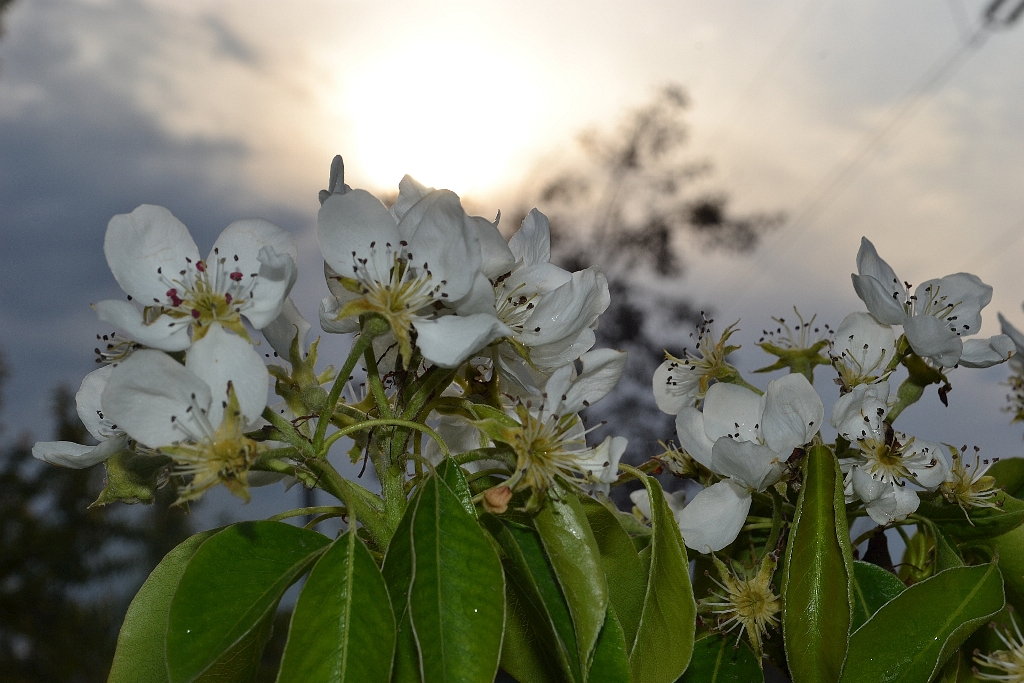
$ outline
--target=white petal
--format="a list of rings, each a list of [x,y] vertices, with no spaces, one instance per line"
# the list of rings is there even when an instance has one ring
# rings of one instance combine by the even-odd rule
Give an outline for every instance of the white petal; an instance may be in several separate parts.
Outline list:
[[[948,465],[943,454],[944,449],[936,444],[920,440],[915,438],[904,451],[903,461],[907,468],[913,475],[917,483],[922,487],[929,490],[934,490],[944,481],[949,470]]]
[[[573,382],[566,393],[560,412],[564,414],[577,412],[585,407],[598,401],[608,394],[618,382],[624,370],[626,359],[626,352],[609,349],[598,349],[587,353],[579,357],[584,369]]]
[[[887,399],[889,392],[889,383],[884,381],[877,384],[864,384],[856,386],[851,392],[840,397],[834,405],[830,422],[844,438],[852,442],[867,438],[878,440],[883,438],[882,422],[888,411]]]
[[[727,480],[715,484],[699,492],[687,506],[675,516],[686,546],[702,553],[716,552],[728,545],[737,537],[745,521],[751,502],[751,495],[747,489]]]
[[[123,450],[127,447],[128,439],[127,435],[121,434],[114,437],[102,440],[95,446],[86,446],[70,442],[61,441],[57,442],[37,442],[32,449],[32,454],[35,458],[56,465],[76,469],[83,469],[105,461],[114,454]]]
[[[456,455],[487,446],[489,442],[485,442],[480,431],[465,419],[457,416],[442,416],[435,430],[442,439],[452,455]],[[442,453],[436,442],[432,439],[427,439],[424,446],[424,456],[432,463],[436,465],[442,460]]]
[[[737,441],[724,436],[715,441],[712,451],[711,470],[732,479],[746,487],[761,490],[778,481],[782,473],[782,461],[789,457],[789,453],[780,454],[768,447],[751,441]]]
[[[859,297],[864,301],[868,308],[881,322],[892,325],[900,323],[905,314],[902,305],[907,298],[907,290],[889,265],[879,257],[873,245],[866,237],[862,237],[862,241],[857,257],[858,275],[853,276],[854,287]]]
[[[699,391],[699,377],[692,381],[688,381],[687,373],[697,375],[697,371],[673,359],[667,359],[654,372],[652,383],[655,400],[658,407],[662,412],[675,416],[682,408],[694,405]]]
[[[761,398],[752,391],[737,385],[725,383],[716,383],[710,387],[705,397],[703,409],[704,417],[704,429],[708,438],[713,442],[720,437],[729,435],[742,440],[756,441],[761,412]]]
[[[652,519],[649,494],[645,488],[641,488],[630,493],[630,499],[641,513],[647,519]],[[680,490],[672,493],[665,492],[665,499],[668,506],[674,517],[678,516],[685,506],[686,496],[686,490]]]
[[[472,355],[494,340],[511,334],[511,330],[492,315],[479,313],[468,316],[448,315],[435,320],[419,319],[413,321],[413,325],[417,332],[416,344],[425,359],[438,366],[449,368],[455,368]]]
[[[448,301],[457,301],[470,292],[475,276],[481,265],[481,252],[478,234],[462,207],[457,195],[447,190],[439,190],[431,193],[415,204],[403,218],[398,228],[409,244],[408,250],[411,267],[416,271],[429,270],[432,274],[432,282],[440,286],[440,293],[447,294]]]
[[[287,231],[264,219],[245,219],[235,221],[222,231],[209,255],[207,265],[212,268],[218,259],[226,259],[223,266],[231,272],[235,269],[247,275],[258,271],[261,263],[258,257],[264,247],[269,247],[278,254],[290,256],[295,263],[298,259],[297,248],[293,236]]]
[[[969,339],[963,341],[963,351],[959,363],[962,367],[978,368],[989,367],[1004,362],[1016,353],[1015,343],[1009,335],[1001,334],[985,339]]]
[[[259,266],[258,277],[253,287],[248,302],[239,309],[256,329],[261,329],[272,322],[281,313],[284,303],[297,277],[297,269],[295,261],[292,256],[275,251],[272,247],[263,247],[258,255]]]
[[[470,291],[461,299],[451,304],[452,308],[457,311],[459,315],[470,315],[476,313],[487,313],[496,317],[495,298],[495,290],[487,276],[482,272],[478,271],[476,275]]]
[[[931,359],[944,367],[953,367],[958,362],[963,350],[963,341],[945,323],[931,316],[917,315],[904,320],[904,331],[913,350],[920,356]]]
[[[596,336],[590,327],[582,329],[575,338],[570,337],[543,345],[530,347],[529,352],[531,361],[539,370],[547,372],[571,362],[590,350],[596,342]]]
[[[572,279],[543,297],[530,317],[528,325],[518,337],[522,342],[530,346],[546,344],[569,337],[575,338],[580,330],[592,326],[600,314],[604,312],[610,303],[607,280],[601,272],[593,267],[572,274]]]
[[[321,300],[319,311],[319,316],[321,327],[325,332],[342,334],[355,332],[359,330],[359,323],[358,318],[354,316],[350,316],[339,320],[338,315],[343,305],[336,298],[331,296]]]
[[[915,511],[919,505],[919,499],[917,493],[904,487],[898,487],[888,486],[884,494],[865,506],[866,511],[872,520],[881,525],[887,525],[904,519]]]
[[[571,273],[551,263],[541,263],[531,266],[527,266],[515,269],[502,284],[502,289],[505,296],[522,296],[531,297],[546,294],[571,281],[573,277]]]
[[[289,358],[292,341],[298,336],[300,353],[305,354],[306,347],[306,339],[311,328],[311,324],[307,322],[289,297],[285,301],[280,315],[267,325],[263,327],[261,331],[274,350],[285,359]]]
[[[550,262],[550,229],[549,222],[546,216],[536,209],[532,209],[523,222],[520,228],[509,240],[509,247],[517,260],[527,267]]]
[[[698,462],[706,467],[710,468],[712,460],[712,453],[714,442],[710,440],[706,434],[703,414],[694,407],[685,407],[677,414],[675,423],[677,436],[681,447],[685,451]]]
[[[765,442],[770,448],[786,457],[797,447],[809,442],[821,427],[824,411],[822,402],[805,376],[799,373],[792,373],[784,377],[769,382],[766,392],[762,399],[763,410],[760,425],[760,430]]]
[[[856,312],[847,315],[836,330],[832,353],[839,361],[852,368],[857,376],[880,375],[895,354],[896,338],[891,325],[881,323],[870,313]]]
[[[399,183],[399,195],[395,204],[391,207],[390,212],[394,218],[396,225],[412,207],[421,199],[430,193],[434,191],[434,188],[425,186],[414,179],[407,174]]]
[[[92,436],[98,440],[103,440],[114,436],[121,431],[113,428],[112,421],[103,417],[101,402],[101,397],[104,390],[114,369],[114,365],[107,365],[87,374],[83,380],[79,390],[76,394],[76,402],[77,412],[83,424]]]
[[[480,270],[489,278],[494,278],[510,272],[515,264],[516,260],[496,225],[482,217],[471,216],[467,219],[469,224],[475,231],[479,241],[481,252],[481,263]]]
[[[138,342],[145,346],[166,351],[180,351],[188,348],[191,342],[188,333],[191,322],[177,320],[165,315],[160,316],[154,321],[148,324],[144,322],[143,315],[131,302],[115,300],[104,300],[92,305],[99,319],[115,326],[129,338]]]
[[[377,198],[365,191],[357,189],[343,194],[333,194],[327,198],[319,210],[317,222],[317,235],[324,258],[334,271],[344,276],[354,277],[358,267],[364,267],[386,282],[392,265],[393,254],[399,247],[400,237],[394,218]],[[366,258],[366,266],[360,266],[357,260]]]
[[[880,322],[890,325],[899,325],[906,317],[906,313],[903,307],[903,298],[894,298],[892,291],[874,278],[854,274],[852,278],[853,285],[856,292],[868,309]],[[896,292],[897,297],[906,296]]]
[[[187,435],[176,422],[188,417],[189,410],[207,410],[211,402],[210,386],[163,352],[144,349],[137,351],[115,367],[101,398],[104,415],[135,440],[151,448],[158,448],[184,439]]]
[[[595,447],[582,452],[578,464],[580,470],[588,473],[604,486],[601,490],[607,494],[609,485],[618,479],[618,466],[621,458],[627,446],[628,439],[618,436],[614,437],[608,436],[602,443]]]
[[[860,500],[866,503],[871,503],[892,490],[893,485],[874,478],[865,470],[860,467],[854,467],[851,472],[853,491]]]
[[[1013,342],[1018,355],[1024,356],[1024,335],[1020,331],[1007,321],[1003,315],[998,313],[998,317],[1001,327],[1002,333],[1008,336]]]
[[[187,228],[164,207],[149,205],[141,205],[129,214],[118,214],[109,221],[104,242],[104,252],[113,275],[124,291],[146,306],[155,300],[165,301],[170,279],[176,277],[180,270],[189,267],[186,257],[194,263],[199,260],[199,252]]]
[[[935,280],[930,280],[923,283],[914,291],[917,301],[915,310],[925,314],[938,317],[958,334],[964,336],[976,334],[981,328],[981,309],[991,301],[992,287],[984,283],[977,276],[967,273],[958,273]]]
[[[269,382],[269,372],[259,355],[247,341],[223,328],[215,322],[202,339],[193,344],[186,357],[186,368],[207,383],[211,389],[212,401],[208,414],[211,424],[215,427],[221,423],[227,396],[228,382],[232,383],[239,402],[239,408],[248,423],[255,421],[266,407]]]

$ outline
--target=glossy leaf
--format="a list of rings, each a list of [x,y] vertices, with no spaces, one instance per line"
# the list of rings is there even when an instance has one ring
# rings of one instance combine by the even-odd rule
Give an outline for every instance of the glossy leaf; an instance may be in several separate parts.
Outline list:
[[[696,607],[689,579],[689,565],[679,528],[656,479],[644,476],[643,482],[650,498],[652,534],[650,545],[640,553],[640,559],[648,568],[648,581],[636,637],[629,644],[631,670],[636,683],[656,683],[676,681],[686,669],[692,655],[696,618]]]
[[[642,610],[646,587],[646,571],[631,538],[614,513],[601,503],[589,497],[581,500],[589,524],[596,540],[607,580],[610,602],[614,609],[627,643],[634,641]]]
[[[986,542],[998,553],[997,562],[1006,584],[1020,595],[1024,595],[1024,525],[1007,533],[990,539]]]
[[[167,619],[175,589],[190,560],[203,542],[217,531],[208,531],[190,537],[168,553],[152,572],[131,602],[120,631],[108,683],[137,683],[142,680],[151,683],[164,683],[168,680],[165,644],[167,632]]]
[[[464,473],[461,467],[457,463],[446,457],[437,468],[437,473],[440,478],[445,481],[454,493],[468,513],[475,518],[477,514],[476,508],[472,501],[473,495],[468,484]]]
[[[853,561],[854,580],[852,585],[854,598],[851,631],[855,631],[887,602],[900,594],[906,587],[900,579],[890,572],[877,565],[860,561]]]
[[[964,566],[964,561],[954,542],[948,536],[939,525],[932,525],[930,529],[931,534],[934,540],[935,551],[935,568],[936,572],[951,568]]]
[[[419,649],[420,672],[424,683],[492,683],[498,667],[504,623],[504,578],[500,561],[483,531],[448,486],[437,477],[431,477],[424,484],[412,507],[411,531],[413,570],[409,593],[409,613]]]
[[[851,637],[848,658],[841,680],[845,683],[860,683],[866,681],[886,681],[892,683],[912,683],[931,680],[969,635],[1003,607],[1004,599],[1002,579],[995,564],[948,569],[910,587],[884,605]]]
[[[702,638],[694,643],[693,655],[689,666],[678,683],[764,683],[764,675],[758,658],[744,639],[736,648],[736,638],[725,634],[716,634]]]
[[[1017,498],[1024,498],[1024,458],[1005,458],[993,464],[989,469],[986,474],[995,478],[997,487],[1003,488],[1010,495]]]
[[[587,677],[587,683],[631,683],[632,679],[625,639],[622,628],[613,608],[609,606],[604,623],[595,648],[590,670]]]
[[[803,483],[787,545],[782,594],[783,602],[782,628],[787,661],[793,682],[799,683],[837,680],[842,669],[852,617],[852,553],[848,536],[842,476],[836,458],[826,446],[814,446],[807,451],[803,471]]]
[[[335,541],[316,562],[300,594],[294,609],[277,683],[387,683],[390,679],[394,649],[396,626],[384,580],[372,556],[351,529]]]
[[[329,542],[324,535],[280,522],[258,521],[231,525],[203,543],[188,563],[171,601],[166,644],[168,671],[171,683],[189,683],[195,680],[225,653],[236,647],[274,611],[281,596],[288,587],[301,576]]]
[[[531,528],[511,522],[503,521],[492,515],[483,515],[481,520],[503,551],[503,563],[512,597],[509,602],[517,607],[516,615],[508,615],[507,620],[515,616],[516,627],[524,631],[519,646],[540,644],[534,653],[518,650],[515,643],[509,644],[513,649],[502,652],[502,667],[521,680],[532,680],[524,671],[534,666],[535,654],[543,659],[547,669],[556,680],[583,681],[572,619],[567,605],[537,533]]]
[[[507,672],[518,681],[529,681],[533,683],[563,683],[574,679],[566,678],[557,664],[553,666],[549,659],[552,643],[551,639],[543,641],[532,628],[530,615],[521,607],[510,582],[506,587],[506,600],[505,627],[500,664],[502,670]]]
[[[419,491],[409,503],[388,547],[381,570],[390,598],[393,614],[396,620],[396,637],[393,679],[396,683],[419,683],[419,655],[408,610],[408,595],[413,573],[411,535],[411,523]]]
[[[597,543],[579,499],[572,493],[562,491],[558,497],[550,496],[535,517],[536,528],[571,614],[575,631],[581,669],[588,670],[595,645],[603,624],[608,604],[608,588]]]
[[[916,514],[923,516],[936,523],[949,535],[955,539],[963,541],[989,538],[1007,533],[1024,523],[1024,502],[1000,491],[994,499],[999,506],[995,508],[975,508],[966,513],[956,504],[937,504],[921,501]]]

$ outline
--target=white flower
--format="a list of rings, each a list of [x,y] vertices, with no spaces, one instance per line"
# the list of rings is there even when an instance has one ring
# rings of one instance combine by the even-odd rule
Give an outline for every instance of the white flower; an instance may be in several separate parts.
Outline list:
[[[891,326],[880,323],[871,313],[855,312],[845,317],[837,329],[830,354],[834,367],[838,372],[844,389],[848,390],[858,385],[873,382],[882,377],[887,376],[886,369],[896,352],[896,338]]]
[[[938,446],[895,431],[887,423],[889,387],[887,380],[874,384],[861,384],[837,400],[830,421],[842,437],[850,441],[855,456],[840,459],[845,482],[847,502],[862,500],[868,514],[877,524],[887,524],[904,519],[918,508],[919,501],[917,493],[906,488],[907,479],[929,490],[935,490],[946,478],[948,467]]]
[[[386,318],[398,343],[403,362],[411,362],[414,332],[416,345],[426,360],[442,367],[457,367],[469,356],[497,338],[511,333],[491,311],[452,316],[454,306],[472,293],[477,277],[486,279],[481,244],[482,225],[465,214],[456,194],[443,190],[429,192],[414,202],[419,187],[407,178],[405,204],[412,204],[402,212],[400,221],[371,194],[342,185],[325,199],[318,215],[318,234],[332,296],[321,303],[321,325],[327,332],[352,332],[358,330],[358,315],[372,313]]]
[[[694,357],[685,352],[682,358],[677,358],[666,352],[666,359],[655,371],[652,383],[656,404],[661,411],[671,415],[677,415],[681,409],[695,405],[696,401],[704,398],[713,380],[734,370],[726,362],[726,356],[740,347],[725,344],[735,331],[735,324],[726,327],[721,336],[716,339],[709,320],[705,319],[699,328],[697,346]]]
[[[1024,370],[1024,335],[1007,320],[1002,314],[998,314],[998,319],[1000,323],[1002,333],[1010,338],[1014,346],[1015,353],[1009,362],[1019,370]]]
[[[237,220],[222,232],[206,260],[200,259],[198,250],[186,227],[165,208],[143,204],[130,213],[117,215],[109,221],[104,244],[104,252],[112,272],[129,299],[143,305],[143,311],[127,301],[105,300],[94,305],[100,319],[114,325],[145,346],[167,351],[180,351],[201,338],[215,322],[248,340],[241,316],[245,317],[254,328],[261,329],[277,317],[296,278],[296,248],[290,234],[264,219]]]
[[[630,493],[630,499],[644,518],[647,519],[652,519],[652,511],[650,505],[650,498],[646,488],[641,488]],[[686,493],[684,489],[671,493],[665,493],[665,499],[674,517],[685,508]]]
[[[703,412],[691,407],[682,408],[677,416],[676,427],[680,445],[696,460],[724,479],[699,492],[677,518],[686,546],[704,553],[720,550],[733,541],[740,532],[750,506],[752,491],[763,491],[781,478],[784,465],[795,449],[808,443],[819,430],[824,412],[821,401],[803,374],[794,373],[769,383],[766,393],[760,397],[751,390],[733,384],[721,383],[710,386],[704,399]]]
[[[160,351],[140,350],[114,368],[101,399],[103,413],[140,444],[171,456],[175,461],[179,473],[192,476],[192,480],[180,496],[182,500],[193,498],[218,482],[223,482],[237,495],[247,497],[246,473],[255,459],[259,445],[243,435],[256,424],[267,402],[269,373],[256,352],[249,343],[213,323],[203,338],[193,344],[183,365]]]
[[[610,304],[607,279],[596,267],[572,273],[550,263],[550,225],[545,215],[534,208],[524,220],[520,228],[509,240],[508,248],[514,259],[511,267],[490,280],[488,293],[477,305],[495,309],[498,318],[512,330],[508,339],[496,348],[493,357],[500,374],[517,386],[532,392],[555,370],[571,362],[590,349],[595,342],[594,328],[600,315]]]
[[[869,310],[880,322],[890,325],[902,325],[908,341],[915,353],[943,367],[953,367],[959,363],[968,367],[986,367],[1005,361],[1013,350],[1012,342],[1002,334],[986,340],[971,340],[964,342],[961,337],[977,334],[981,326],[981,309],[991,301],[992,289],[973,274],[959,273],[926,281],[917,287],[912,296],[909,291],[910,285],[901,281],[887,263],[879,257],[871,242],[864,237],[857,257],[858,274],[852,275],[854,288]]]
[[[89,467],[104,461],[128,447],[128,437],[118,426],[103,414],[100,399],[114,366],[106,365],[86,375],[76,395],[77,414],[89,433],[99,442],[94,447],[65,441],[51,442],[37,442],[32,449],[33,456],[48,463],[78,469]]]

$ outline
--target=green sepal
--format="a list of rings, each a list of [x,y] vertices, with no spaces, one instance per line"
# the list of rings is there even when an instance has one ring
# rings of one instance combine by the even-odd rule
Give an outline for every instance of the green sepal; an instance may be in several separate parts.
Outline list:
[[[762,373],[789,368],[791,373],[801,373],[813,384],[813,372],[815,367],[819,365],[831,365],[831,360],[825,355],[820,352],[829,346],[829,340],[823,339],[806,348],[783,348],[767,342],[762,342],[758,344],[764,351],[779,358],[776,362],[766,367],[755,370],[756,373]]]
[[[170,457],[163,455],[142,455],[129,450],[121,450],[105,461],[106,477],[104,487],[97,499],[91,504],[90,508],[104,505],[119,501],[131,504],[140,503],[152,503],[155,499],[156,491],[173,461]]]

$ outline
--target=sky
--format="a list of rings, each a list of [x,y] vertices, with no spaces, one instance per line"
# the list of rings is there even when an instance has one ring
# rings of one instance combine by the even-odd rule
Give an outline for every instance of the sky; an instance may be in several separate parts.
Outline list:
[[[101,245],[107,220],[144,202],[165,205],[191,229],[202,252],[237,217],[262,216],[293,232],[299,242],[301,275],[292,296],[311,320],[325,291],[314,231],[318,189],[325,187],[331,157],[343,153],[350,185],[391,193],[405,172],[428,184],[453,189],[484,216],[515,205],[555,170],[578,157],[577,136],[583,129],[610,129],[631,109],[645,104],[666,82],[682,84],[693,100],[689,116],[692,158],[713,162],[712,186],[730,194],[737,211],[783,211],[791,218],[752,255],[692,254],[682,293],[725,319],[742,321],[740,363],[746,371],[765,363],[750,347],[772,316],[786,315],[793,305],[834,325],[861,305],[848,280],[861,236],[867,235],[902,278],[913,283],[959,271],[974,272],[996,289],[981,334],[997,334],[996,310],[1024,329],[1024,278],[1019,264],[1024,251],[1024,129],[1024,27],[978,29],[985,3],[972,0],[807,0],[695,2],[688,0],[630,3],[574,0],[505,2],[136,0],[14,0],[0,44],[0,345],[11,374],[4,393],[4,433],[48,437],[50,391],[60,381],[74,388],[93,366],[94,334],[110,331],[98,323],[88,304],[121,295],[105,263]],[[954,371],[950,410],[943,412],[933,394],[905,413],[903,428],[929,440],[979,445],[990,456],[1024,455],[1024,441],[1002,412],[1006,369]],[[345,342],[333,338],[327,345],[340,354]]]

